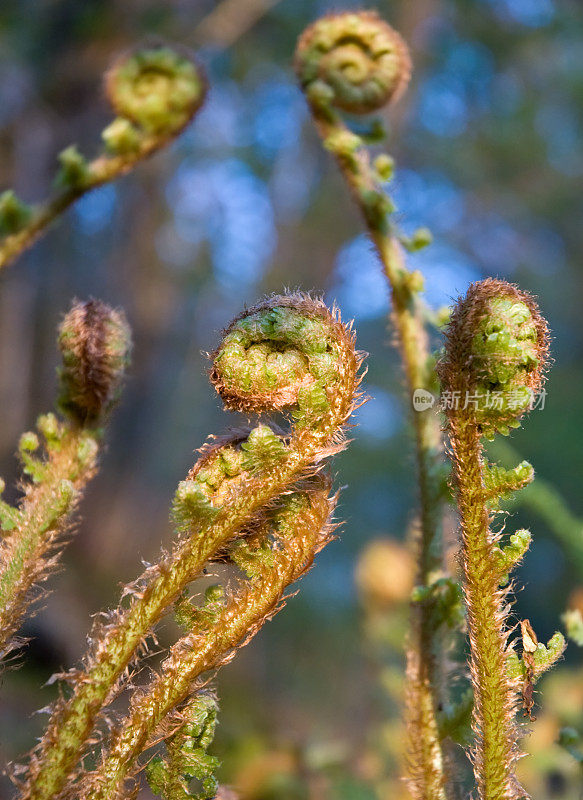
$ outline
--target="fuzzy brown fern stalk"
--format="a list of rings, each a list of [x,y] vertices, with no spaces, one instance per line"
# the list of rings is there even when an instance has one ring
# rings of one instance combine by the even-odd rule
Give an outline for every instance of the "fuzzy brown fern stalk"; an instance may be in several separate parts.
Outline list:
[[[321,473],[326,458],[344,447],[343,429],[355,405],[362,355],[354,349],[354,333],[320,302],[306,295],[273,296],[244,312],[226,331],[221,345],[214,354],[211,379],[228,408],[260,413],[273,410],[288,412],[293,423],[285,433],[260,421],[256,426],[215,440],[203,449],[200,460],[177,491],[172,511],[179,536],[171,550],[122,593],[128,599],[91,633],[92,646],[81,669],[70,672],[71,694],[56,704],[46,734],[33,753],[21,797],[48,800],[63,792],[79,797],[77,769],[103,708],[108,705],[162,614],[178,601],[177,612],[189,631],[176,643],[151,686],[133,693],[128,718],[115,733],[99,770],[83,782],[83,797],[119,797],[141,751],[156,737],[166,715],[189,698],[200,676],[228,660],[280,606],[287,586],[303,574],[320,548],[330,539],[329,520],[334,504],[327,478]],[[200,575],[209,560],[226,557],[244,573],[239,585],[228,591],[212,592],[201,608],[192,607],[183,594],[191,582]]]
[[[52,413],[39,418],[37,428],[42,440],[32,431],[21,436],[19,451],[27,478],[23,485],[24,496],[16,508],[0,500],[0,519],[3,537],[0,547],[0,653],[4,656],[19,643],[14,636],[40,592],[40,586],[57,564],[73,514],[85,486],[94,474],[103,425],[116,399],[128,360],[130,345],[130,332],[122,312],[113,310],[99,301],[92,300],[85,303],[76,302],[64,319],[59,332],[59,343],[63,359],[59,405],[66,418],[60,420]]]
[[[366,141],[381,139],[378,120],[371,124],[369,138],[352,131],[341,112],[361,115],[372,114],[398,99],[407,87],[412,70],[408,48],[401,36],[374,12],[357,11],[326,15],[307,28],[298,41],[294,66],[325,148],[334,156],[353,197],[361,211],[371,239],[377,251],[389,286],[392,304],[391,318],[403,364],[409,399],[418,391],[437,392],[425,323],[426,313],[422,300],[423,276],[407,269],[405,251],[420,249],[432,240],[427,229],[420,229],[410,238],[400,232],[393,217],[395,207],[385,187],[392,178],[394,165],[392,158],[383,152],[372,161]],[[417,582],[421,590],[412,606],[407,689],[409,725],[408,772],[409,786],[416,800],[442,800],[453,797],[446,749],[439,730],[439,709],[448,706],[446,658],[448,627],[455,626],[456,617],[441,606],[452,598],[454,607],[459,607],[455,584],[447,576],[444,569],[441,524],[443,499],[441,473],[441,434],[437,414],[429,409],[413,414],[420,500],[420,526]]]
[[[508,434],[511,428],[516,427],[542,388],[548,354],[549,330],[532,296],[505,281],[490,279],[473,284],[455,307],[447,333],[445,354],[438,367],[443,386],[443,401],[446,408],[456,496],[461,520],[462,556],[471,656],[471,675],[475,698],[473,719],[476,741],[471,754],[480,800],[510,800],[526,796],[515,775],[519,735],[516,718],[518,700],[521,693],[528,713],[532,707],[532,683],[560,656],[564,648],[563,636],[555,634],[546,647],[538,642],[527,621],[522,624],[522,659],[514,651],[515,642],[509,642],[509,573],[525,554],[531,538],[527,530],[513,533],[504,547],[502,534],[492,527],[498,500],[532,481],[534,469],[524,461],[511,471],[488,463],[483,452],[483,438],[493,438],[496,433]]]
[[[82,783],[82,795],[89,800],[101,800],[122,796],[124,779],[135,770],[136,759],[155,737],[157,728],[168,714],[197,688],[197,680],[205,673],[229,661],[241,645],[248,642],[265,621],[282,607],[284,591],[309,568],[316,553],[330,541],[330,516],[334,506],[334,498],[330,497],[328,480],[319,476],[284,498],[275,512],[259,524],[251,539],[240,540],[228,551],[228,555],[246,576],[238,585],[221,593],[221,599],[217,602],[216,591],[212,592],[203,608],[191,609],[190,631],[172,649],[159,674],[146,689],[137,691],[132,700],[129,713],[113,736],[101,766]],[[180,615],[185,619],[183,607]]]
[[[89,191],[126,174],[140,162],[167,145],[182,132],[204,102],[207,79],[189,51],[162,45],[138,48],[120,57],[106,74],[105,94],[117,117],[102,131],[103,151],[89,162],[73,144],[61,152],[53,193],[47,200],[34,206],[24,203],[10,190],[0,195],[0,269],[13,261],[24,251],[75,201]]]

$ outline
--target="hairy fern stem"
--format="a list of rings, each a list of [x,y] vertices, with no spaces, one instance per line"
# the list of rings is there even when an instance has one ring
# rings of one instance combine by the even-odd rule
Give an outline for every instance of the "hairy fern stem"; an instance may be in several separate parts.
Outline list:
[[[509,573],[523,557],[532,539],[526,530],[511,535],[507,546],[501,546],[502,535],[491,527],[500,498],[519,489],[533,479],[533,469],[525,461],[511,471],[486,463],[482,440],[517,427],[543,382],[548,349],[548,330],[532,296],[503,281],[490,279],[471,285],[466,296],[456,304],[447,333],[445,354],[438,366],[445,393],[455,490],[461,521],[463,571],[470,644],[470,664],[474,695],[473,723],[476,739],[471,755],[480,800],[511,800],[526,797],[514,771],[519,754],[516,714],[521,686],[526,710],[530,714],[533,681],[561,655],[565,639],[557,633],[546,646],[538,643],[528,624],[523,622],[522,659],[514,651],[515,643],[509,643]]]
[[[391,317],[402,359],[409,398],[419,389],[436,391],[422,304],[419,295],[423,287],[421,274],[409,272],[405,263],[403,240],[390,218],[394,208],[382,185],[392,174],[392,159],[383,155],[372,164],[363,139],[348,128],[338,110],[361,114],[374,112],[401,94],[407,86],[411,67],[407,46],[398,34],[373,12],[348,13],[321,17],[301,35],[296,51],[296,71],[310,105],[315,124],[324,145],[333,155],[363,216],[370,236],[377,250],[390,288],[392,304]],[[435,626],[431,603],[413,604],[408,663],[409,783],[416,800],[445,800],[453,797],[448,782],[446,756],[438,731],[438,709],[446,705],[443,642]],[[427,589],[444,574],[442,535],[441,433],[437,414],[428,410],[413,414],[420,508],[420,528],[418,584]],[[421,231],[413,246],[421,246],[426,233]]]

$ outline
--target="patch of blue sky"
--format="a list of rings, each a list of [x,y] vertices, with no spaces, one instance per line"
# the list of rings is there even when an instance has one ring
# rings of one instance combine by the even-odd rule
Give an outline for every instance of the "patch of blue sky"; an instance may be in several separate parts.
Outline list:
[[[197,150],[201,148],[214,152],[224,148],[242,147],[249,146],[253,140],[253,129],[248,113],[248,99],[238,85],[234,81],[218,80],[213,83],[204,105],[196,117],[194,124],[190,127],[181,140],[188,147],[192,146]]]
[[[466,227],[467,241],[471,251],[488,274],[502,277],[512,275],[516,270],[525,268],[541,274],[552,274],[563,268],[566,259],[564,242],[561,236],[541,220],[531,219],[526,226],[522,225],[520,230],[513,226],[498,214],[491,213],[473,216]]]
[[[416,115],[421,125],[430,132],[441,137],[453,137],[458,136],[464,132],[467,125],[469,113],[465,87],[461,77],[442,73],[429,76],[420,86],[418,100],[416,106]]]
[[[525,26],[534,28],[539,27],[543,27],[552,22],[555,16],[555,6],[553,0],[483,0],[491,6],[497,15],[502,19],[509,19]]]
[[[574,75],[579,75],[583,70],[583,50],[578,30],[576,26],[571,26],[567,28],[557,32],[554,38],[553,63],[555,68],[561,73],[569,78]]]
[[[211,253],[214,272],[219,283],[229,287],[252,285],[261,278],[275,249],[277,238],[273,210],[266,184],[254,174],[250,167],[239,159],[229,159],[225,161],[206,160],[194,165],[182,164],[167,188],[168,202],[174,213],[176,229],[181,237],[197,245],[206,240]]]
[[[453,42],[447,49],[447,53],[444,65],[444,72],[450,76],[458,76],[465,89],[466,94],[465,99],[473,110],[489,110],[491,102],[491,92],[492,82],[495,75],[495,65],[494,58],[490,50],[484,44],[463,40]]]
[[[465,212],[465,204],[464,193],[457,187],[442,173],[431,171],[421,172],[408,169],[398,169],[393,182],[389,188],[398,208],[399,217],[403,217],[402,228],[410,235],[417,227],[428,226],[436,233],[445,233],[459,227],[463,220]]]
[[[566,267],[567,257],[565,241],[559,233],[551,228],[541,220],[533,219],[525,235],[529,243],[527,266],[534,272],[542,274],[552,274],[560,271]]]
[[[389,306],[389,292],[379,259],[367,237],[360,235],[347,243],[338,254],[335,271],[336,282],[329,293],[329,299],[335,299],[344,314],[359,321],[376,318],[387,313]],[[408,263],[411,269],[421,269],[425,279],[425,299],[429,305],[435,308],[450,304],[453,298],[465,291],[470,283],[481,278],[482,274],[477,264],[454,247],[437,240],[424,250],[408,255]]]
[[[494,56],[486,46],[480,43],[459,39],[448,29],[444,29],[441,33],[442,42],[439,46],[443,53],[443,59],[439,69],[425,78],[420,87],[416,106],[417,116],[422,126],[436,135],[447,137],[453,137],[465,132],[471,114],[490,111],[492,99],[492,87],[496,73]]]
[[[473,216],[468,222],[466,230],[466,238],[471,251],[483,266],[487,273],[502,276],[512,274],[520,264],[520,260],[524,251],[523,237],[500,215],[493,213],[485,213]]]
[[[447,50],[444,66],[445,70],[451,73],[461,74],[465,83],[474,85],[482,83],[493,76],[495,69],[494,58],[490,49],[480,42],[458,39],[450,44]]]
[[[317,161],[312,152],[301,150],[299,146],[290,147],[280,153],[278,158],[274,163],[270,179],[270,189],[273,205],[279,220],[288,223],[298,220],[308,208],[314,186],[320,178]]]
[[[505,116],[515,113],[523,99],[524,93],[523,81],[518,74],[509,69],[507,71],[497,73],[493,79],[491,94],[491,110],[495,113]]]
[[[368,445],[385,446],[387,440],[394,436],[403,426],[403,410],[401,402],[393,395],[377,386],[369,385],[364,385],[363,390],[370,399],[355,412],[353,420],[357,426],[356,434],[359,439],[364,439]]]
[[[282,150],[290,148],[295,148],[300,137],[302,124],[307,114],[306,104],[298,87],[288,79],[274,78],[261,83],[256,91],[253,99],[255,110],[253,123],[254,145],[260,156],[270,160]]]
[[[583,158],[580,145],[583,134],[576,113],[565,103],[551,102],[545,104],[538,110],[535,123],[538,131],[544,139],[547,147],[547,154],[549,162],[556,170],[571,177],[583,173]]]
[[[306,599],[317,603],[319,614],[328,612],[333,615],[338,614],[338,610],[353,605],[356,599],[356,591],[354,585],[354,564],[348,553],[340,551],[340,548],[326,548],[318,557],[318,569],[310,571],[302,581],[302,596]]]
[[[477,264],[453,246],[447,244],[437,240],[425,249],[409,255],[408,260],[410,269],[418,269],[423,273],[425,281],[425,288],[424,299],[431,307],[436,308],[451,304],[456,297],[465,292],[470,283],[483,277]]]
[[[379,476],[378,480],[371,478],[364,486],[360,487],[353,500],[355,508],[355,517],[367,530],[386,530],[387,521],[399,518],[405,510],[406,499],[403,492],[402,485],[391,485],[391,481]]]
[[[330,292],[329,300],[336,300],[344,316],[360,320],[373,319],[386,314],[389,308],[388,289],[380,261],[370,241],[365,235],[361,234],[345,244],[338,253],[335,269],[336,281]]]
[[[90,235],[96,234],[102,231],[110,224],[116,212],[118,195],[116,187],[112,184],[106,184],[90,192],[79,199],[75,206],[75,213],[78,220],[79,226],[84,233]]]

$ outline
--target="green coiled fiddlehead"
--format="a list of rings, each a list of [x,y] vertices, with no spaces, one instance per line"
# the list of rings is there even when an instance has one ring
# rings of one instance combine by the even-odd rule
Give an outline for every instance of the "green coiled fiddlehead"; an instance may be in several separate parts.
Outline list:
[[[262,423],[227,440],[220,439],[206,447],[188,478],[179,485],[172,510],[179,536],[171,551],[123,592],[130,604],[112,613],[107,623],[96,628],[91,637],[95,643],[81,670],[71,673],[72,697],[57,703],[47,731],[31,759],[29,775],[21,797],[50,799],[74,778],[74,771],[102,707],[157,621],[212,558],[221,556],[237,536],[262,527],[266,511],[281,501],[284,514],[289,493],[300,482],[318,472],[324,459],[344,446],[343,428],[354,407],[362,355],[354,349],[354,333],[319,301],[297,294],[270,298],[247,311],[227,329],[223,342],[213,357],[212,380],[228,407],[261,412],[270,407],[291,412],[294,422],[285,435]],[[167,699],[173,691],[171,706],[184,700],[197,674],[221,661],[222,656],[258,627],[262,619],[276,607],[287,584],[301,575],[320,545],[332,504],[326,491],[318,526],[306,524],[284,542],[277,532],[279,523],[268,523],[267,541],[258,550],[273,549],[273,554],[250,569],[256,554],[249,552],[249,564],[245,564],[245,547],[229,548],[230,558],[258,577],[258,598],[250,587],[225,605],[224,627],[214,626],[206,635],[193,628],[196,648],[190,652],[193,642],[175,645],[168,663],[185,669],[160,691]],[[125,755],[102,784],[116,787],[151,732],[136,724],[137,745],[121,740]],[[145,724],[152,725],[163,702],[158,695]],[[317,493],[308,488],[296,490],[308,497],[308,517]],[[201,656],[198,666],[187,659]],[[247,545],[258,542],[255,533]],[[203,613],[204,625],[210,616]]]
[[[411,69],[408,48],[400,35],[373,12],[356,12],[326,16],[307,28],[298,41],[295,66],[300,82],[311,98],[319,92],[332,106],[356,114],[366,114],[381,108],[391,100],[397,99],[407,86]]]
[[[539,644],[527,621],[522,623],[522,658],[514,652],[514,643],[509,643],[508,611],[509,573],[523,557],[532,539],[528,531],[519,531],[510,536],[506,546],[501,545],[502,535],[491,528],[498,501],[509,492],[518,490],[533,479],[533,468],[524,461],[511,471],[488,463],[483,454],[483,440],[517,426],[543,384],[548,352],[548,328],[532,296],[503,281],[491,279],[472,284],[467,293],[455,306],[446,336],[445,354],[438,365],[447,417],[456,496],[461,519],[462,559],[471,656],[470,663],[474,697],[473,726],[477,738],[471,754],[480,800],[507,800],[526,796],[515,775],[519,735],[515,719],[520,691],[528,714],[532,707],[532,683],[560,657],[565,645],[562,634],[555,634],[546,646]]]
[[[19,200],[11,190],[0,195],[0,269],[11,262],[32,245],[48,226],[77,199],[92,189],[126,174],[138,163],[168,144],[181,133],[203,103],[206,92],[206,78],[190,53],[168,46],[142,47],[121,57],[105,75],[105,94],[117,116],[102,132],[103,152],[89,162],[73,144],[59,154],[60,167],[56,177],[53,194],[44,202],[32,207]]]
[[[310,106],[314,122],[324,145],[334,157],[363,216],[368,232],[380,258],[390,289],[392,304],[392,321],[403,363],[409,398],[418,390],[437,391],[420,294],[424,286],[421,273],[408,271],[404,249],[417,249],[429,243],[428,230],[422,229],[409,239],[400,233],[393,219],[394,205],[385,188],[393,173],[393,160],[385,153],[372,162],[364,138],[351,130],[341,113],[372,114],[401,95],[409,82],[411,62],[407,46],[399,34],[373,12],[347,12],[321,17],[303,33],[296,48],[295,69]],[[444,800],[453,796],[448,776],[447,753],[439,733],[438,710],[448,705],[445,659],[444,627],[435,625],[433,596],[439,593],[439,583],[445,576],[441,527],[443,500],[441,473],[441,436],[439,419],[432,410],[413,413],[420,495],[420,522],[418,583],[426,600],[412,603],[412,628],[408,651],[407,707],[409,739],[408,752],[408,783],[416,800]]]
[[[60,420],[52,413],[40,417],[36,426],[41,439],[32,431],[21,436],[19,450],[27,480],[23,486],[24,496],[16,508],[0,499],[0,523],[3,537],[0,546],[0,658],[19,644],[13,637],[39,593],[39,586],[56,567],[72,515],[81,497],[82,491],[95,472],[103,425],[117,396],[128,361],[130,348],[130,332],[123,313],[112,309],[98,301],[92,300],[85,303],[76,302],[63,320],[59,334],[59,343],[63,359],[59,405],[66,418]]]
[[[199,692],[192,697],[181,711],[179,727],[165,739],[167,757],[156,756],[146,764],[146,774],[149,785],[153,792],[166,800],[210,800],[216,796],[218,783],[214,774],[219,766],[218,759],[206,752],[214,737],[218,708],[216,700],[210,692]],[[188,784],[194,778],[200,783],[200,790],[193,794]]]

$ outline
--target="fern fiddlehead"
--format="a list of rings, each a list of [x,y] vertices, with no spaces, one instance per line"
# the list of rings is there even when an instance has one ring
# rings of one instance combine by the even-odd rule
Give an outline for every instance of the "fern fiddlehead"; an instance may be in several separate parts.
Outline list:
[[[526,553],[531,540],[528,530],[514,533],[506,546],[501,546],[501,534],[491,529],[494,512],[502,496],[529,483],[533,477],[532,467],[524,462],[511,471],[487,463],[483,453],[482,438],[493,438],[496,433],[508,434],[510,428],[517,427],[543,383],[548,351],[548,328],[532,296],[503,281],[490,279],[473,284],[455,307],[447,333],[445,354],[438,367],[443,386],[457,500],[461,519],[462,555],[471,655],[470,666],[475,699],[473,722],[476,738],[472,758],[480,800],[504,800],[526,796],[514,773],[518,752],[515,716],[520,687],[526,700],[532,693],[532,682],[560,656],[564,648],[564,638],[557,633],[545,647],[532,635],[522,639],[523,655],[520,659],[508,641],[508,575]]]
[[[146,764],[146,774],[149,785],[153,792],[166,800],[211,800],[217,795],[218,783],[214,775],[219,765],[218,759],[206,752],[214,736],[218,709],[217,701],[210,692],[199,692],[192,697],[180,712],[180,723],[178,729],[165,739],[167,758],[158,755]],[[194,778],[200,783],[200,790],[195,794],[190,791],[189,782]]]
[[[367,114],[378,110],[391,100],[396,99],[406,89],[411,69],[410,59],[407,47],[400,35],[373,12],[354,12],[327,16],[322,18],[306,29],[298,41],[295,64],[300,83],[312,101],[328,103],[337,108],[356,114]]]
[[[206,447],[191,475],[179,485],[174,502],[174,516],[180,536],[171,553],[150,569],[125,593],[130,595],[130,605],[113,613],[106,626],[93,632],[94,648],[87,657],[83,671],[72,674],[73,696],[57,704],[46,734],[32,758],[28,782],[22,797],[49,798],[59,791],[74,771],[88,735],[111,690],[126,669],[135,652],[164,612],[200,573],[206,562],[262,515],[263,509],[317,469],[321,461],[343,447],[343,428],[354,407],[362,355],[355,350],[353,332],[320,302],[303,295],[273,297],[250,309],[231,325],[214,357],[212,380],[228,407],[261,412],[270,407],[292,411],[294,422],[289,433],[282,435],[261,423],[244,435]],[[288,545],[292,553],[297,549],[298,560],[282,568],[281,576],[273,575],[273,586],[266,584],[259,605],[244,606],[247,593],[232,600],[244,605],[226,613],[225,624],[231,638],[221,638],[220,627],[209,638],[209,660],[235,645],[260,619],[264,601],[271,608],[285,585],[302,573],[324,521],[316,533],[309,527]],[[188,668],[183,682],[173,680],[171,688],[190,686],[197,667]],[[208,668],[201,646],[202,668]],[[180,649],[179,666],[187,652]]]
[[[371,114],[399,97],[406,88],[411,73],[411,59],[402,37],[373,12],[346,12],[323,17],[311,25],[299,38],[295,58],[295,69],[310,106],[314,121],[324,145],[333,155],[363,216],[370,236],[378,252],[391,291],[393,323],[405,373],[409,398],[419,389],[435,392],[436,388],[420,296],[423,286],[423,276],[406,268],[404,248],[417,249],[429,242],[428,231],[422,230],[409,240],[399,232],[392,219],[394,206],[383,186],[392,176],[393,162],[387,154],[380,155],[372,164],[364,139],[350,130],[340,113]],[[446,706],[442,632],[434,626],[433,601],[412,604],[413,616],[408,658],[409,784],[416,800],[441,800],[452,796],[447,777],[447,760],[438,729],[438,708]],[[441,433],[436,414],[429,410],[413,414],[420,493],[419,586],[431,593],[431,587],[444,576],[443,553],[441,538],[442,492],[440,473]]]
[[[17,643],[12,639],[35,598],[39,585],[55,567],[70,518],[78,503],[83,489],[94,474],[102,432],[101,428],[117,396],[129,356],[130,332],[123,313],[94,300],[84,303],[76,302],[64,319],[59,332],[59,343],[63,359],[59,405],[66,418],[62,422],[52,413],[39,418],[37,427],[43,443],[34,432],[23,434],[18,447],[28,481],[24,486],[24,497],[16,508],[0,500],[0,520],[3,536],[0,546],[0,652],[4,657]],[[44,449],[44,456],[37,454]]]
[[[46,228],[77,199],[92,189],[126,174],[138,163],[165,146],[181,133],[203,103],[206,92],[206,81],[201,69],[189,53],[165,46],[138,49],[120,58],[106,74],[105,93],[117,116],[102,132],[104,151],[90,162],[72,145],[59,154],[60,167],[56,177],[54,192],[45,202],[33,207],[26,205],[10,190],[0,195],[0,269],[7,265],[33,244]]]

